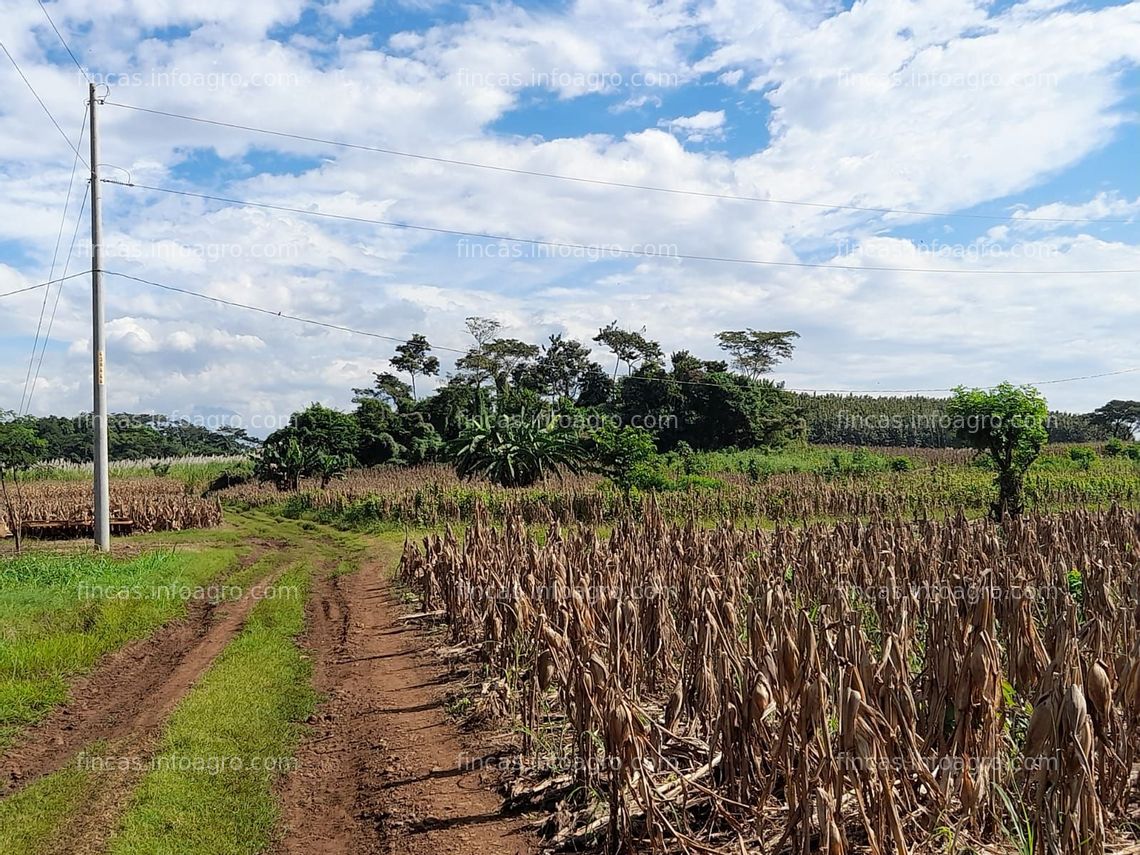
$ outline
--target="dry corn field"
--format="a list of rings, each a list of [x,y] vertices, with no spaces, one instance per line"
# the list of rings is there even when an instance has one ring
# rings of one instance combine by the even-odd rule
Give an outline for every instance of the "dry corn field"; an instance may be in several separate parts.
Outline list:
[[[132,531],[151,532],[214,527],[222,522],[222,504],[215,498],[204,498],[187,489],[182,482],[158,478],[111,479],[111,519],[122,522],[130,521]],[[51,531],[90,528],[93,517],[93,502],[90,483],[83,481],[37,481],[21,484],[19,498],[12,490],[12,498],[16,500],[25,524],[33,527],[29,533],[35,534],[36,525],[49,526]]]
[[[575,522],[598,525],[641,511],[642,497],[628,499],[615,489],[606,489],[602,476],[584,475],[553,479],[532,488],[503,488],[484,482],[459,481],[450,465],[425,465],[416,467],[357,470],[323,488],[316,481],[304,482],[298,494],[285,496],[271,486],[249,483],[222,491],[222,498],[253,508],[281,504],[298,513],[318,513],[351,524],[386,523],[427,527],[473,520],[477,506],[497,521],[519,517],[528,523]],[[719,487],[658,493],[654,500],[664,516],[673,519],[731,520],[736,522],[841,519],[887,515],[921,518],[951,514],[960,509],[975,513],[986,513],[995,496],[991,473],[958,463],[908,472],[833,478],[811,473],[774,474],[756,482],[741,473],[715,473]],[[1066,473],[1031,474],[1026,483],[1027,497],[1033,507],[1049,510],[1082,506],[1140,503],[1140,472],[1128,474]]]
[[[611,852],[915,853],[942,852],[1092,853],[1134,850],[1140,734],[1140,514],[1119,509],[1027,517],[1002,528],[963,518],[915,522],[891,518],[767,531],[671,523],[651,504],[642,522],[623,521],[604,539],[589,528],[554,525],[537,540],[519,517],[497,528],[480,512],[461,540],[448,531],[406,546],[399,577],[449,627],[451,652],[482,660],[474,715],[524,734],[510,761],[510,805],[540,805],[550,813],[543,831],[553,846],[603,845]]]

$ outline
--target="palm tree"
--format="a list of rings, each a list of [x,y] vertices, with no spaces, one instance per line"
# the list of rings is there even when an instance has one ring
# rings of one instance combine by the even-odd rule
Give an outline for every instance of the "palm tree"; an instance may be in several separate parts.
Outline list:
[[[539,419],[521,414],[516,416],[494,416],[471,420],[449,447],[457,474],[465,479],[481,476],[498,485],[509,487],[523,487],[531,485],[549,475],[561,476],[563,468],[578,474],[585,465],[585,452],[574,432],[559,426],[552,420],[543,424]]]

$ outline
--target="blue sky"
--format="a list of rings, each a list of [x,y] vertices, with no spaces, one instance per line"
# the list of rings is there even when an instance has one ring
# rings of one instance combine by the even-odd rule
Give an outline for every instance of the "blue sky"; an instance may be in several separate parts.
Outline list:
[[[463,318],[493,315],[511,336],[538,341],[557,331],[586,340],[609,321],[646,329],[666,347],[714,357],[716,331],[745,327],[800,330],[799,350],[776,374],[795,389],[920,389],[1120,372],[1140,365],[1135,347],[1140,261],[1140,126],[1140,4],[871,0],[857,4],[736,0],[662,2],[472,3],[270,0],[255,4],[56,0],[46,5],[87,69],[118,103],[427,155],[587,178],[781,201],[746,202],[583,184],[401,158],[102,107],[103,157],[107,177],[312,211],[591,246],[598,252],[540,253],[522,244],[492,251],[481,242],[106,186],[107,268],[253,305],[400,337],[423,331],[438,346],[464,348]],[[315,400],[342,407],[392,353],[382,342],[230,309],[108,276],[111,400],[114,409],[233,413],[267,422]],[[0,293],[48,279],[62,217],[65,251],[79,214],[82,175],[65,209],[72,154],[11,67],[0,64],[10,95],[0,107]],[[82,118],[85,84],[36,4],[0,0],[0,36],[69,136]],[[68,413],[87,407],[90,366],[85,284],[65,284],[30,409]],[[0,409],[18,406],[45,294],[35,291],[0,304]],[[1045,387],[1054,406],[1086,411],[1111,398],[1136,397],[1140,372]],[[806,268],[615,257],[599,250],[612,247],[824,265]],[[788,204],[796,202],[946,213],[914,216]],[[70,273],[86,263],[82,220]]]

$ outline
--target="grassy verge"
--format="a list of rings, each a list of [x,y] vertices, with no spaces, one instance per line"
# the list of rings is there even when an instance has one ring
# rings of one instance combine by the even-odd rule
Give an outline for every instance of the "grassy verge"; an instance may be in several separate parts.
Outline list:
[[[234,548],[193,552],[154,552],[125,561],[96,555],[29,554],[0,562],[0,750],[9,742],[20,729],[38,720],[66,698],[69,679],[89,669],[99,657],[157,629],[162,624],[185,613],[189,593],[218,579],[235,563],[237,554]]]
[[[153,855],[159,853],[234,855],[262,852],[271,840],[278,813],[272,787],[277,775],[289,768],[302,723],[315,706],[316,696],[309,683],[309,663],[294,640],[304,629],[304,602],[311,571],[308,563],[289,569],[278,582],[301,593],[298,597],[262,600],[254,610],[245,628],[171,717],[154,763],[135,793],[110,848],[111,855]]]
[[[91,775],[73,766],[69,766],[28,786],[15,795],[0,802],[0,855],[30,855],[44,850],[58,828],[66,818],[79,810],[91,788]]]

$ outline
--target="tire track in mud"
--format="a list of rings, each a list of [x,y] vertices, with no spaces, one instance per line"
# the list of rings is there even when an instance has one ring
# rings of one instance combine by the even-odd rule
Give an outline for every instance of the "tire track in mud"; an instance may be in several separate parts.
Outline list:
[[[501,801],[478,770],[469,769],[463,760],[468,754],[444,708],[445,676],[442,668],[424,656],[426,641],[400,617],[399,597],[384,565],[371,562],[352,574],[316,579],[308,609],[307,645],[313,654],[315,686],[326,698],[311,719],[312,731],[298,751],[296,768],[279,786],[282,815],[281,838],[272,852],[278,855],[529,855],[538,851],[521,818],[501,815]]]

